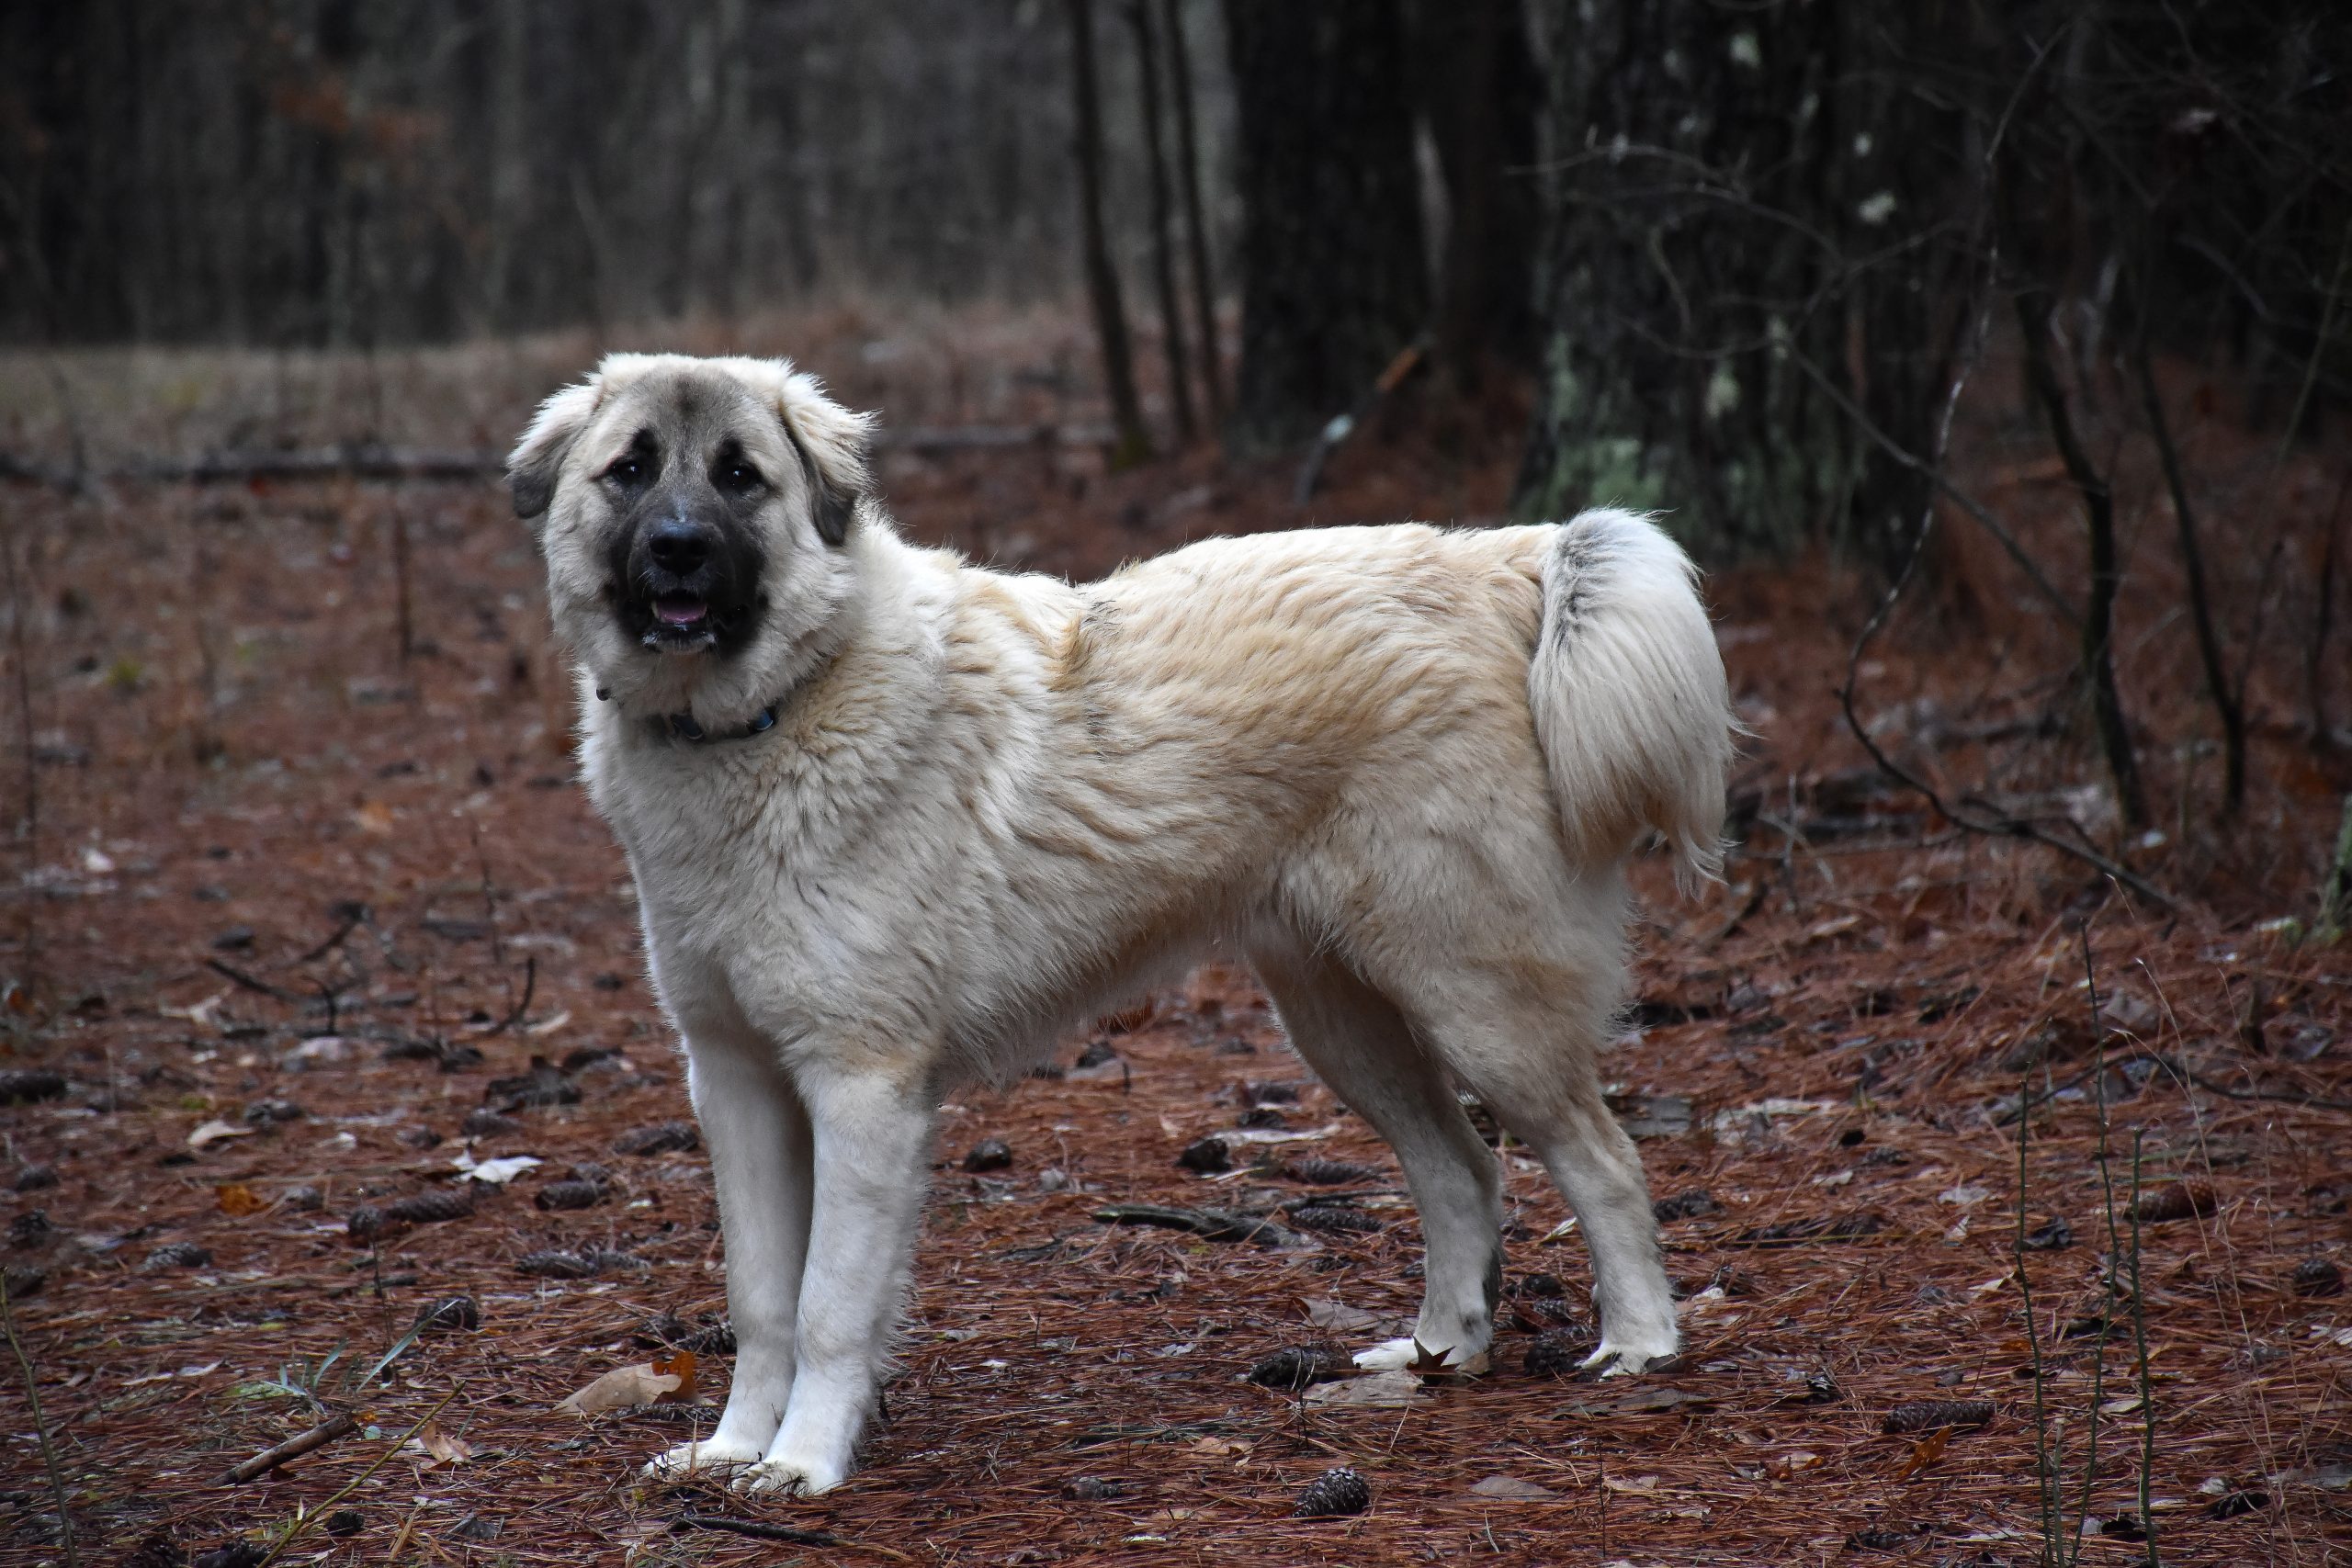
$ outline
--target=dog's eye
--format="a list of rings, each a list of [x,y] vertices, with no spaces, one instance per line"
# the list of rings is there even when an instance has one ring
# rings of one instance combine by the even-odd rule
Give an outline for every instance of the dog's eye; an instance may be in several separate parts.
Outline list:
[[[643,462],[634,455],[627,455],[615,461],[605,471],[605,478],[623,485],[635,485],[642,480],[645,471]]]
[[[719,465],[716,477],[719,488],[732,494],[746,494],[761,487],[764,481],[759,471],[745,462],[732,461]]]

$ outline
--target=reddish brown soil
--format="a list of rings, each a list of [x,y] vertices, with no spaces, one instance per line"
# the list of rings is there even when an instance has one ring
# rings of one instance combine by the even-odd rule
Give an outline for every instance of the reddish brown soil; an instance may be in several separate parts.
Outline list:
[[[40,813],[0,932],[9,1067],[52,1066],[73,1080],[64,1099],[0,1111],[7,1168],[52,1167],[58,1185],[8,1196],[15,1309],[85,1562],[113,1562],[158,1534],[191,1552],[267,1536],[345,1486],[361,1525],[343,1545],[312,1528],[288,1555],[363,1562],[2032,1562],[2041,1549],[2035,1417],[2064,1459],[2065,1525],[2134,1514],[2143,1427],[2164,1560],[2319,1563],[2352,1550],[2352,1296],[2299,1294],[2289,1277],[2308,1258],[2352,1268],[2352,1004],[2345,953],[2257,929],[2268,916],[2306,916],[2342,770],[2294,727],[2290,658],[2258,679],[2256,808],[2241,829],[2207,829],[2211,777],[2152,753],[2172,833],[2132,863],[2186,898],[2170,917],[2048,852],[1962,837],[1868,774],[1834,712],[1861,592],[1829,570],[1738,574],[1713,590],[1752,744],[1739,781],[1752,823],[1725,890],[1682,904],[1645,867],[1637,1023],[1605,1066],[1629,1096],[1687,1096],[1691,1125],[1643,1140],[1657,1197],[1705,1189],[1721,1208],[1667,1226],[1669,1270],[1693,1292],[1683,1370],[1596,1388],[1524,1371],[1534,1298],[1507,1301],[1493,1377],[1433,1386],[1409,1409],[1323,1410],[1238,1381],[1265,1354],[1316,1340],[1307,1302],[1409,1316],[1418,1237],[1385,1152],[1291,1057],[1247,976],[1213,966],[1104,1033],[1127,1070],[960,1094],[947,1111],[899,1381],[853,1483],[822,1500],[752,1503],[641,1483],[636,1464],[714,1416],[716,1405],[576,1418],[550,1408],[575,1387],[651,1353],[632,1337],[664,1311],[693,1323],[723,1311],[722,1252],[701,1155],[616,1156],[617,1137],[688,1112],[666,1031],[645,990],[623,863],[568,778],[566,684],[546,650],[532,554],[493,486],[319,484],[0,494],[20,568]],[[1051,570],[1085,572],[1203,534],[1321,519],[1492,516],[1508,488],[1515,412],[1370,431],[1313,508],[1288,505],[1288,468],[1222,469],[1204,455],[1106,479],[1089,454],[1023,452],[888,461],[885,482],[911,532]],[[2097,776],[2079,744],[1999,728],[2064,704],[2062,638],[2005,610],[2016,588],[1963,537],[1945,564],[1953,591],[1873,650],[1865,704],[1923,766],[2024,796]],[[1296,1084],[1291,1152],[1365,1162],[1371,1231],[1279,1251],[1096,1224],[1107,1201],[1260,1207],[1311,1190],[1267,1172],[1204,1179],[1174,1164],[1187,1141],[1236,1123],[1239,1083]],[[2141,1228],[2152,1418],[2138,1410],[2134,1313],[2100,1336],[2102,1087],[2120,1252],[2131,1253],[2130,1185],[2211,1184],[2210,1212]],[[36,1428],[13,1365],[0,1382],[0,1561],[63,1561]],[[495,443],[567,351],[556,344],[486,378],[399,381],[426,437]],[[817,365],[905,421],[1060,417],[1069,409],[998,369],[922,400],[846,350]],[[1510,1280],[1554,1273],[1585,1316],[1585,1259],[1542,1177],[1508,1149]],[[350,1210],[444,1190],[460,1152],[547,1161],[462,1217],[352,1242]],[[2199,723],[2178,621],[2138,610],[2129,690],[2151,735],[2190,736]],[[259,1380],[304,1376],[340,1349],[317,1393],[376,1427],[240,1488],[220,1472],[318,1418]],[[2063,558],[2064,499],[1988,430],[1973,437],[1974,477]],[[578,1104],[516,1111],[519,1132],[463,1138],[490,1081],[578,1051]],[[91,441],[225,440],[200,407],[181,430],[127,392]],[[1292,1519],[1299,1489],[1340,1463],[1369,1479],[1374,1504],[1356,1519]],[[1894,1405],[1989,1399],[1991,1425],[1938,1438],[1881,1433]],[[524,1254],[591,1246],[628,1251],[646,1267],[589,1281],[526,1278]],[[369,1389],[356,1382],[435,1299],[475,1300],[481,1326],[424,1336]],[[829,1550],[671,1528],[689,1509],[832,1532]],[[595,1207],[543,1213],[532,1195],[581,1160],[611,1169]],[[471,1457],[432,1470],[390,1440],[435,1408]],[[2020,1202],[2029,1227],[2063,1216],[2076,1245],[2028,1255],[2031,1336],[2013,1251]],[[194,1130],[282,1100],[301,1114],[190,1151]],[[1756,1232],[1858,1216],[1867,1235],[1771,1247]],[[2026,1151],[1998,1110],[2026,1081],[2064,1091],[2030,1117]],[[424,1040],[481,1053],[455,1070],[382,1054]],[[1010,1168],[968,1176],[960,1158],[984,1136],[1010,1144]],[[2324,510],[2326,477],[2291,469],[2283,503]],[[2092,1531],[2089,1561],[2143,1561],[2141,1543]],[[23,799],[11,662],[7,800]],[[1550,1489],[1535,1501],[1473,1493],[1495,1475]],[[721,1354],[702,1359],[702,1393],[724,1398]],[[395,563],[407,540],[407,653]],[[182,1241],[210,1261],[150,1264]],[[2108,1007],[2093,1027],[2085,953]]]

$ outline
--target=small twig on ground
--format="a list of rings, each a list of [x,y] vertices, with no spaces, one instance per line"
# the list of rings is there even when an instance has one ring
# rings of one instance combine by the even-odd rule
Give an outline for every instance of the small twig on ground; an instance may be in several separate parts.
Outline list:
[[[504,1016],[481,1032],[486,1036],[503,1032],[521,1021],[533,998],[536,983],[536,955],[526,955],[525,986],[519,998]]]
[[[2145,1129],[2134,1129],[2131,1191],[2128,1209],[2131,1218],[2130,1254],[2132,1303],[2143,1437],[2143,1450],[2139,1479],[2139,1505],[2148,1568],[2160,1568],[2156,1522],[2153,1514],[2152,1483],[2155,1447],[2155,1420],[2146,1328],[2145,1303],[2142,1286],[2140,1204],[2143,1181],[2143,1149]]]
[[[383,1451],[372,1463],[318,1505],[300,1513],[288,1525],[254,1568],[266,1568],[311,1524],[327,1517],[345,1497],[368,1481],[460,1393],[466,1384],[460,1382],[428,1412]]]
[[[78,1550],[67,1505],[67,1494],[61,1469],[40,1400],[34,1369],[17,1336],[5,1275],[0,1273],[0,1323],[21,1372],[35,1430],[35,1435],[48,1474],[59,1521],[60,1540],[67,1568],[79,1568]]]
[[[271,1472],[286,1463],[359,1430],[357,1423],[347,1414],[336,1414],[324,1421],[231,1468],[221,1475],[222,1484],[242,1484]]]
[[[204,962],[208,967],[242,987],[288,1004],[307,1005],[310,998],[273,984],[216,958],[207,958]]]
[[[315,962],[342,945],[348,938],[368,918],[368,911],[365,906],[355,901],[347,901],[342,908],[340,921],[336,930],[321,942],[296,959],[298,964]]]
[[[27,626],[28,610],[14,536],[0,539],[0,557],[5,557],[10,610],[12,648],[23,781],[22,843],[25,864],[22,886],[30,893],[39,867],[39,777],[34,732]],[[28,896],[22,900],[24,973],[22,983],[30,990],[34,985],[38,964],[38,897]]]
[[[686,1512],[680,1515],[673,1523],[673,1529],[704,1529],[718,1531],[761,1540],[813,1547],[832,1547],[841,1544],[840,1540],[830,1532],[799,1529],[754,1519]]]
[[[2020,1293],[2030,1357],[2038,1505],[2042,1539],[2041,1562],[2054,1564],[2061,1520],[2054,1514],[2059,1502],[2053,1489],[2045,1401],[2045,1371],[2026,1259],[2030,1113],[2021,1112],[2018,1120],[2018,1183],[2017,1219],[2013,1242],[2013,1265]],[[2028,1068],[2021,1080],[2020,1104],[2030,1098],[2031,1069]]]

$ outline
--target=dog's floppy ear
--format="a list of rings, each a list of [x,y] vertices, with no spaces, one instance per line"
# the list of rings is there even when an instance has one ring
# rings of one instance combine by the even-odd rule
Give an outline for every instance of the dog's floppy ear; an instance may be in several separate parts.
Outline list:
[[[773,393],[778,417],[798,452],[810,480],[816,528],[826,543],[837,546],[844,542],[858,502],[872,487],[868,461],[875,416],[847,409],[828,397],[818,378],[782,361],[774,362]]]
[[[560,469],[571,446],[601,405],[605,391],[602,375],[593,375],[584,381],[557,392],[544,401],[507,460],[506,469],[515,513],[529,520],[544,513],[551,503]]]

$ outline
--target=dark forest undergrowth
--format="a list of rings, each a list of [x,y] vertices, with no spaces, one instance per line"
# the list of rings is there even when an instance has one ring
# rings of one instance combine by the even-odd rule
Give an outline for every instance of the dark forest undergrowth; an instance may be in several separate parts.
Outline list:
[[[83,1562],[160,1563],[305,1525],[287,1558],[425,1562],[891,1561],[2036,1562],[2051,1539],[2090,1562],[2173,1562],[2321,1563],[2352,1547],[2352,1300],[2330,1286],[2352,1262],[2352,981],[2344,946],[2302,942],[2350,766],[2326,733],[2343,656],[2308,660],[2267,529],[2321,536],[2341,477],[2215,418],[2187,435],[2256,523],[2215,551],[2222,609],[2257,635],[2248,811],[2217,824],[2218,774],[2145,455],[2119,511],[2130,553],[2117,656],[2160,825],[2127,837],[2109,820],[2062,630],[2041,621],[1996,547],[1951,517],[1912,595],[1856,667],[1860,714],[1907,767],[2095,847],[2178,901],[2169,910],[2053,850],[1962,833],[1870,765],[1837,704],[1872,589],[1834,563],[1742,569],[1710,584],[1748,744],[1728,886],[1685,903],[1645,866],[1635,1012],[1605,1066],[1642,1138],[1690,1343],[1680,1371],[1592,1387],[1540,1370],[1589,1324],[1582,1247],[1533,1164],[1506,1147],[1510,1285],[1495,1375],[1361,1408],[1240,1381],[1277,1349],[1372,1337],[1418,1300],[1416,1228],[1387,1152],[1292,1058],[1247,975],[1221,964],[1056,1050],[1061,1074],[949,1107],[899,1379],[859,1474],[822,1500],[757,1503],[643,1483],[634,1466],[716,1414],[729,1359],[718,1337],[695,1339],[700,1398],[582,1417],[552,1407],[599,1375],[670,1353],[723,1312],[721,1248],[700,1152],[628,1136],[688,1116],[678,1063],[644,985],[624,865],[569,775],[569,683],[546,646],[536,560],[493,482],[22,485],[0,492],[14,564],[6,798],[37,803],[0,914],[8,1071],[62,1074],[61,1092],[3,1111],[11,1303]],[[1228,468],[1203,454],[1113,476],[1085,440],[885,451],[883,486],[909,531],[1001,562],[1082,576],[1213,533],[1335,521],[1499,516],[1525,411],[1444,411],[1409,396],[1335,457],[1320,495],[1294,503],[1292,464]],[[587,348],[560,339],[527,349],[343,359],[126,355],[10,364],[0,445],[53,466],[357,439],[494,451]],[[892,424],[1086,427],[1082,338],[1060,317],[960,318],[891,331],[843,311],[776,339]],[[2069,582],[2070,495],[2030,436],[1989,420],[1959,432],[1954,470]],[[16,1370],[0,1382],[0,1559],[64,1561],[42,1443]],[[1096,1222],[1106,1202],[1281,1213],[1306,1245],[1271,1249]],[[220,1472],[322,1419],[349,1410],[364,1429],[242,1486]],[[1354,1519],[1293,1520],[1299,1489],[1337,1463],[1370,1479],[1372,1509]],[[463,1190],[456,1213],[353,1235],[354,1211]],[[826,1532],[835,1546],[794,1545],[682,1524],[694,1514]],[[1888,1433],[1890,1413],[1922,1401],[1989,1401],[1914,1430]],[[1194,1139],[1239,1130],[1221,1175],[1176,1164]],[[456,1167],[526,1154],[540,1161],[503,1185],[460,1179]],[[411,1337],[421,1311],[458,1295],[473,1315]],[[1296,1179],[1313,1158],[1364,1167],[1337,1187]],[[967,1151],[994,1137],[1011,1163],[967,1171]],[[577,1210],[536,1201],[577,1171]]]

